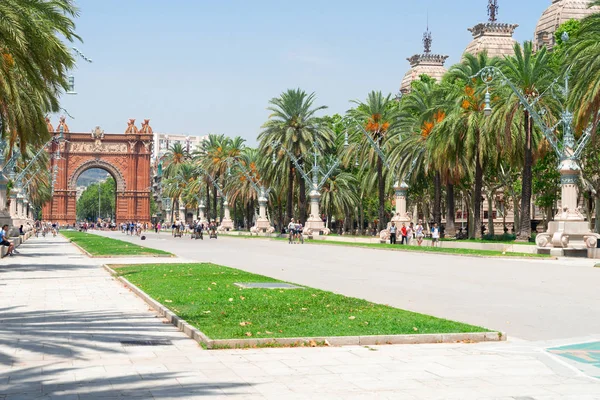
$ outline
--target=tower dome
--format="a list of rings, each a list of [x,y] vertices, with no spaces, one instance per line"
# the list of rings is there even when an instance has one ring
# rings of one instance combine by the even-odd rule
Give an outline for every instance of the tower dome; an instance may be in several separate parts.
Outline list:
[[[444,66],[445,60],[449,57],[445,55],[431,54],[432,36],[427,26],[427,29],[423,36],[424,52],[421,54],[416,54],[409,58],[407,58],[411,66],[403,78],[400,89],[401,93],[408,93],[411,89],[411,83],[415,80],[419,79],[421,75],[425,74],[440,82],[447,70]]]
[[[476,55],[486,50],[490,58],[497,57],[509,56],[514,54],[514,45],[516,41],[513,37],[513,34],[518,25],[514,24],[501,23],[497,22],[498,4],[497,0],[489,0],[488,11],[489,21],[485,23],[480,23],[468,29],[473,34],[473,39],[465,49],[463,56],[468,53]]]
[[[571,19],[579,20],[595,12],[600,12],[600,7],[596,6],[589,8],[590,0],[552,0],[552,4],[545,10],[539,20],[535,30],[533,41],[535,51],[539,50],[544,45],[551,51],[555,43],[554,34],[561,24]]]

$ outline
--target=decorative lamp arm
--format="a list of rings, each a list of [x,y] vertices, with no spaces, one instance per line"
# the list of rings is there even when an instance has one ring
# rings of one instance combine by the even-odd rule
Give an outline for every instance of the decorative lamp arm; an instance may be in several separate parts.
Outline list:
[[[546,125],[539,114],[523,95],[520,91],[503,73],[499,68],[492,66],[482,68],[479,72],[472,76],[472,78],[479,77],[486,85],[497,77],[500,77],[502,83],[507,85],[518,97],[522,106],[527,110],[534,121],[542,130],[544,135],[559,157],[563,154],[558,144],[558,140],[552,129]],[[486,95],[486,103],[489,102],[489,97]],[[490,108],[490,104],[486,104],[486,108]]]
[[[378,144],[374,141],[370,134],[366,131],[362,125],[358,123],[355,124],[361,129],[371,146],[377,153],[379,157],[388,170],[392,170],[385,155]]]
[[[284,146],[279,142],[275,141],[270,145],[274,148],[281,147],[287,155],[292,161],[295,166],[309,186],[312,186],[312,180],[310,176],[306,173],[300,164],[298,159]],[[311,172],[310,170],[309,173]]]
[[[340,164],[339,160],[337,160],[329,169],[328,171],[322,178],[318,185],[317,190],[320,190],[324,185],[326,181],[332,174],[335,168]]]

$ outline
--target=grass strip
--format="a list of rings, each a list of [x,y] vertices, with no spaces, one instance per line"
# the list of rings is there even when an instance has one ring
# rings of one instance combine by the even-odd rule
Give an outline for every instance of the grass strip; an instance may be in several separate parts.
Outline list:
[[[62,235],[81,247],[93,256],[152,256],[161,255],[168,256],[173,254],[164,251],[145,247],[119,240],[81,232],[75,231],[61,231]]]
[[[281,282],[271,278],[217,265],[205,264],[151,264],[126,266],[118,265],[110,267],[192,325],[213,339],[281,338],[337,336],[450,333],[487,332],[484,328],[424,315],[312,288],[287,290],[273,289],[241,289],[233,283],[266,282]]]
[[[497,250],[486,250],[455,248],[432,247],[430,240],[423,241],[423,246],[392,245],[388,243],[367,243],[347,242],[331,240],[313,240],[305,239],[305,243],[309,244],[324,245],[331,245],[369,248],[382,250],[405,251],[459,255],[477,256],[486,257],[508,257],[531,258],[553,258],[548,254],[542,254],[518,252],[504,252]],[[222,234],[225,236],[242,239],[267,239],[272,240],[287,241],[288,237],[281,237],[277,238],[273,237],[230,235]],[[474,243],[471,241],[465,241],[465,243]],[[489,242],[492,243],[499,243],[497,242]]]
[[[447,254],[476,256],[493,257],[550,258],[551,256],[547,254],[526,253],[516,252],[504,252],[496,250],[486,250],[455,248],[450,248],[426,246],[417,246],[399,245],[372,243],[360,243],[323,240],[312,240],[305,243],[324,245],[332,245],[369,248],[388,250],[421,252]]]

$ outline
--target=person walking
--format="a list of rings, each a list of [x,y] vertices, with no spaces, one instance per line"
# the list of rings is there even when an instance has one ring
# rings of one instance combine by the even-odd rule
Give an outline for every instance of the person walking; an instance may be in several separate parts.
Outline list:
[[[407,244],[407,230],[406,225],[407,224],[403,223],[401,229],[401,233],[402,237],[401,240],[401,244]]]
[[[407,245],[411,245],[412,240],[414,236],[414,227],[412,222],[411,221],[409,225],[407,228]]]
[[[392,222],[389,230],[390,234],[390,244],[396,244],[396,240],[397,228],[395,224],[395,222]]]
[[[416,238],[418,246],[421,246],[423,241],[424,235],[424,230],[421,219],[419,220],[417,225],[415,229]]]
[[[437,223],[434,223],[433,227],[431,228],[432,240],[432,246],[435,247],[439,247],[440,231]]]

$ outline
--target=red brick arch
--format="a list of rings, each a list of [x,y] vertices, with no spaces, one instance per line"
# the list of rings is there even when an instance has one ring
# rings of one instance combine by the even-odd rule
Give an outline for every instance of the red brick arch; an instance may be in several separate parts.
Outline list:
[[[116,222],[133,221],[150,222],[150,210],[151,170],[150,166],[153,138],[150,126],[143,127],[147,133],[141,133],[136,129],[128,129],[126,134],[105,134],[98,128],[92,133],[70,133],[66,124],[61,124],[65,141],[50,146],[50,153],[54,154],[59,149],[61,158],[57,161],[51,159],[51,169],[55,164],[59,167],[52,200],[43,207],[43,218],[48,221],[58,222],[62,225],[74,225],[76,221],[76,188],[77,180],[82,173],[93,168],[100,168],[111,174],[116,182]]]

